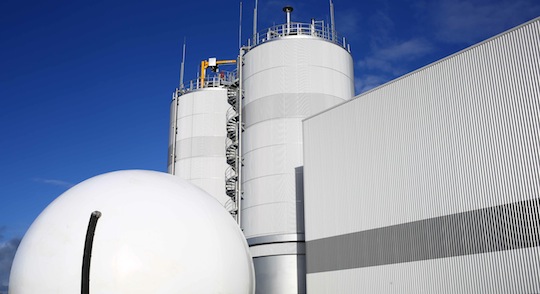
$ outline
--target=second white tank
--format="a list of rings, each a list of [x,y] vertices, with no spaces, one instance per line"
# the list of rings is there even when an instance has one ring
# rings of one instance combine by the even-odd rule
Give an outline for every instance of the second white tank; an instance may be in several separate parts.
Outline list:
[[[201,188],[214,197],[224,205],[229,198],[225,193],[225,171],[227,167],[225,156],[226,123],[226,112],[230,107],[227,102],[227,89],[222,87],[211,87],[198,89],[178,96],[173,99],[171,107],[171,131],[169,148],[174,150],[169,150],[170,157],[169,164],[169,172],[187,180]]]
[[[317,36],[289,34],[263,43],[249,50],[244,56],[243,76],[244,90],[243,118],[245,130],[242,141],[244,163],[242,181],[244,195],[242,205],[242,226],[254,259],[257,278],[257,293],[302,293],[304,255],[303,174],[302,120],[307,117],[354,97],[354,85],[352,57],[345,48],[326,39]]]

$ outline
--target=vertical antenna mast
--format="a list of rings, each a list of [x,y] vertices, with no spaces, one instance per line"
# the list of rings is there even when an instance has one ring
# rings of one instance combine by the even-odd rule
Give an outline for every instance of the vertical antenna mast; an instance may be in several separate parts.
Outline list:
[[[238,48],[242,47],[241,46],[242,38],[242,1],[240,1],[239,14],[239,33]]]
[[[257,25],[258,7],[258,0],[255,0],[254,16],[253,21],[253,44],[256,45],[257,45]]]
[[[330,1],[330,9],[331,27],[332,41],[336,41],[335,21],[334,16],[334,7],[333,2],[332,0],[328,0]]]
[[[180,74],[179,89],[183,89],[184,87],[184,65],[185,61],[186,43],[186,38],[184,37],[183,49],[181,66],[180,70]]]

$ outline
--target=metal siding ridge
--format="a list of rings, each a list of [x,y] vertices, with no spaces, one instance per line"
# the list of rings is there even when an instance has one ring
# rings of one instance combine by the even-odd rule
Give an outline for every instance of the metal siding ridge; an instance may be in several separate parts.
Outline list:
[[[443,208],[447,211],[462,211],[472,203],[472,209],[521,200],[523,195],[536,195],[538,178],[535,168],[539,166],[537,150],[539,129],[538,116],[538,51],[537,32],[534,38],[526,39],[523,34],[532,26],[484,44],[479,50],[470,50],[421,74],[417,73],[393,85],[372,93],[360,103],[351,103],[348,108],[358,110],[350,122],[354,125],[362,114],[358,109],[362,107],[374,116],[366,121],[369,126],[366,136],[361,139],[378,145],[367,150],[375,156],[378,149],[385,150],[383,162],[390,174],[399,174],[398,163],[388,166],[388,162],[397,158],[406,161],[409,157],[386,153],[393,150],[406,155],[407,147],[399,147],[400,139],[410,136],[412,141],[423,143],[419,150],[424,154],[414,154],[415,150],[410,150],[411,164],[422,170],[430,166],[433,172],[423,179],[427,183],[423,194],[432,190],[442,192],[440,200],[429,199],[425,203],[425,210]],[[388,138],[387,129],[392,127],[392,121],[409,122],[420,130],[397,132],[393,146],[383,146]],[[388,109],[388,99],[398,99],[396,108],[405,109],[398,103],[410,95],[410,104],[416,106],[410,111],[406,111],[400,116]],[[469,198],[461,197],[453,200],[442,196],[461,195],[465,193],[472,195],[497,195],[493,197]],[[308,123],[318,122],[333,117],[327,124],[333,124],[334,116],[326,113]],[[373,168],[375,159],[371,156],[367,165],[361,164],[366,169]],[[383,186],[378,186],[365,193],[370,194]],[[398,208],[393,205],[389,213],[397,212]],[[373,117],[379,117],[382,122],[378,125]],[[400,183],[392,183],[392,192]],[[381,177],[380,171],[376,170],[378,174],[367,177]],[[320,154],[331,154],[336,151],[329,150]],[[360,170],[355,170],[356,178],[360,177]],[[417,178],[416,185],[422,184],[422,179]],[[440,167],[442,172],[438,171],[433,165]],[[529,60],[534,66],[527,66]],[[457,209],[452,209],[457,201]],[[437,151],[436,146],[443,146]],[[433,128],[438,124],[441,128]],[[345,107],[339,110],[345,112]]]

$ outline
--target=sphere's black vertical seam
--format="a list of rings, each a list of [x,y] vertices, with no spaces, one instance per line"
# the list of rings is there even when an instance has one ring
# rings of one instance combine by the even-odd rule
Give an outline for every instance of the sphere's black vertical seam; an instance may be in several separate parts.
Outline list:
[[[101,217],[101,212],[97,211],[91,212],[91,214],[87,230],[83,256],[82,271],[81,290],[81,294],[89,294],[90,272],[90,268],[91,256],[95,231],[98,219]]]

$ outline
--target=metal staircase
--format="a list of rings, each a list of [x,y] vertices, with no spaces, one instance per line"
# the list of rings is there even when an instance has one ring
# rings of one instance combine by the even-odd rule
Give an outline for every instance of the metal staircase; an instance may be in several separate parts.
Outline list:
[[[239,142],[240,132],[242,131],[238,109],[240,106],[239,100],[240,92],[239,81],[227,86],[227,97],[228,102],[231,106],[226,115],[226,128],[227,132],[226,145],[226,162],[229,165],[225,172],[225,192],[231,199],[234,205],[227,206],[229,211],[238,222],[239,220],[239,211],[241,195],[239,187],[239,172],[241,167],[241,163],[239,151],[240,140]]]
[[[226,79],[231,82],[223,85],[227,88],[227,102],[231,107],[226,113],[226,126],[227,136],[225,144],[226,162],[229,165],[225,171],[225,194],[231,198],[225,205],[226,208],[235,219],[242,229],[241,218],[241,208],[243,196],[242,185],[242,168],[243,164],[242,153],[242,133],[244,130],[242,115],[242,100],[244,96],[242,72],[244,55],[246,48],[241,46],[237,62],[237,69],[233,79]]]

